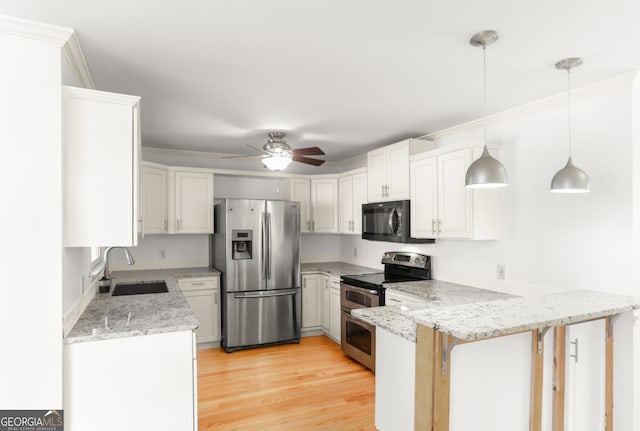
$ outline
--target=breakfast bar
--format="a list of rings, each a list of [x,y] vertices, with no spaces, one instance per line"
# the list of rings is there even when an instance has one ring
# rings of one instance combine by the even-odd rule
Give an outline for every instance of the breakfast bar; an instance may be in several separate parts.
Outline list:
[[[613,431],[613,329],[619,316],[640,307],[640,300],[636,298],[585,290],[555,292],[538,296],[514,297],[510,298],[444,306],[425,306],[419,309],[400,306],[381,307],[353,313],[384,330],[385,334],[399,335],[406,340],[415,341],[415,397],[414,430],[448,431],[450,427],[450,398],[452,394],[451,378],[452,374],[451,353],[459,345],[478,342],[513,335],[530,333],[531,379],[529,399],[529,431],[540,431],[543,427],[543,398],[552,397],[550,413],[554,431],[563,430],[565,421],[564,391],[565,373],[565,325],[604,319],[605,325],[605,380],[604,411],[607,431]],[[553,353],[552,390],[543,390],[544,354],[544,336],[553,328]]]

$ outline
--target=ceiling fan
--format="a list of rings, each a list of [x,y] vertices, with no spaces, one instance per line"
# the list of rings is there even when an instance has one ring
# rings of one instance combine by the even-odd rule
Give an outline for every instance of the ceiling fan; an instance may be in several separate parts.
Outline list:
[[[247,145],[253,149],[267,154],[262,160],[263,164],[268,168],[272,170],[284,170],[292,160],[300,163],[318,166],[322,165],[326,161],[305,156],[311,156],[324,155],[323,150],[318,147],[312,147],[293,149],[287,144],[284,138],[286,136],[285,132],[277,131],[267,133],[269,138],[266,144],[263,145],[262,149],[249,145]],[[232,158],[241,157],[253,157],[251,156],[231,156]]]

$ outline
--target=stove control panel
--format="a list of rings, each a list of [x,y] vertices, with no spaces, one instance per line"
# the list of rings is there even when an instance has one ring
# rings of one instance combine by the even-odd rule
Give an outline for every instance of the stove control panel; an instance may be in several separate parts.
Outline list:
[[[385,252],[380,263],[386,264],[390,264],[409,267],[426,269],[430,267],[430,256],[412,252]]]

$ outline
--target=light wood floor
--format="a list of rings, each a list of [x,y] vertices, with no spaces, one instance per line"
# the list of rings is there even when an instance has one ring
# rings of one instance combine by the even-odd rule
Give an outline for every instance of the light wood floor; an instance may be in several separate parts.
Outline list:
[[[360,430],[375,431],[374,420],[374,375],[367,369],[345,356],[338,345],[325,336],[304,337],[300,344],[274,346],[235,352],[227,355],[223,349],[206,349],[198,352],[199,430]]]

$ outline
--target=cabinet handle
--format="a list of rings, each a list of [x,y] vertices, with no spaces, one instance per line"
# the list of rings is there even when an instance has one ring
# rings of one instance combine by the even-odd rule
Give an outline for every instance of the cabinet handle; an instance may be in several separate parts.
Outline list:
[[[314,232],[315,230],[315,220],[311,220],[311,231]]]
[[[438,219],[438,232],[441,233],[442,231],[442,220],[440,219]]]
[[[164,220],[163,224],[165,232],[166,231],[168,230],[168,220]]]
[[[571,353],[569,356],[574,358],[574,359],[577,364],[579,357],[579,340],[577,337],[575,340],[570,342],[571,345],[572,343],[575,347],[575,354],[571,355]]]
[[[214,292],[214,305],[218,305],[218,293],[216,292]]]
[[[436,229],[435,224],[436,226],[436,220],[434,219],[432,219],[432,234],[435,234],[436,233]]]
[[[193,286],[200,286],[205,285],[205,282],[191,282],[193,283],[189,283]]]
[[[385,197],[385,185],[381,185],[382,191],[381,193],[382,197]]]

